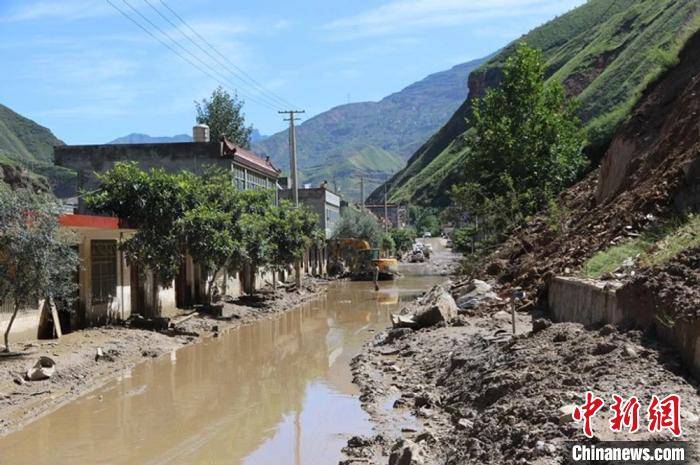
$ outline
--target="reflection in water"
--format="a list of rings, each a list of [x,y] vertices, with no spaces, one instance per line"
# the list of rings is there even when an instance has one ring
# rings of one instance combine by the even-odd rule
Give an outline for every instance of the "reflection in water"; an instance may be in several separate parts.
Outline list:
[[[385,328],[389,323],[389,312],[397,311],[401,299],[414,295],[441,279],[426,277],[406,277],[394,283],[384,283],[379,293],[374,292],[371,283],[332,283],[326,295],[276,319],[258,322],[137,366],[103,388],[64,407],[0,441],[0,464],[230,464],[303,464],[338,463],[341,448],[350,435],[370,432],[371,426],[357,399],[349,366],[350,361],[372,333],[367,330]]]

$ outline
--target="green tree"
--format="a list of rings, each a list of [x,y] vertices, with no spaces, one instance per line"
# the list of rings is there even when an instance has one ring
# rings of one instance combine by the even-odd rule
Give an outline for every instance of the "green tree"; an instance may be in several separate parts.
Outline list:
[[[348,238],[363,239],[368,241],[372,247],[380,248],[382,243],[382,238],[384,234],[383,228],[377,219],[370,213],[352,208],[345,208],[341,214],[340,220],[336,224],[332,234],[332,238]]]
[[[520,42],[512,56],[507,59],[503,69],[503,80],[497,88],[489,90],[483,98],[475,101],[471,123],[475,130],[474,135],[470,141],[470,153],[466,162],[466,175],[469,180],[478,183],[487,197],[506,195],[511,191],[516,195],[521,211],[526,214],[532,213],[546,204],[547,200],[573,182],[584,164],[582,149],[585,142],[580,120],[574,115],[575,103],[566,99],[563,86],[557,82],[545,82],[545,63],[540,51]]]
[[[141,269],[148,269],[155,273],[163,285],[171,282],[178,273],[186,248],[186,242],[180,222],[185,216],[187,211],[197,206],[196,190],[202,188],[199,177],[186,171],[174,174],[161,169],[153,169],[148,172],[141,170],[136,162],[120,162],[111,170],[99,175],[100,189],[85,196],[86,204],[95,211],[115,215],[138,229],[135,235],[123,242],[122,247],[130,263],[137,263]]]
[[[415,228],[418,235],[422,235],[426,232],[428,232],[432,235],[439,235],[441,228],[437,209],[428,207],[424,207],[416,205],[411,205],[408,210],[409,221]]]
[[[405,253],[411,250],[416,238],[416,231],[412,228],[392,229],[390,233],[393,239],[396,251],[399,254]]]
[[[0,182],[0,300],[13,302],[14,307],[12,316],[4,334],[5,351],[10,352],[9,335],[15,318],[20,308],[32,305],[41,299],[52,298],[58,301],[70,303],[74,300],[76,287],[74,279],[78,264],[77,254],[71,246],[70,239],[59,228],[58,217],[61,210],[61,204],[48,194],[37,194],[27,191],[12,191],[5,185]]]
[[[253,128],[245,125],[245,116],[242,111],[243,103],[235,94],[232,97],[226,90],[219,86],[213,92],[209,99],[204,99],[200,102],[195,102],[197,115],[196,119],[198,123],[208,125],[210,129],[210,133],[212,140],[218,140],[221,136],[225,136],[229,140],[238,145],[245,148],[250,148],[250,139]]]
[[[272,245],[270,264],[272,269],[276,271],[281,271],[300,260],[306,248],[313,242],[317,242],[322,232],[317,227],[318,215],[312,212],[305,206],[301,205],[297,208],[290,202],[282,200],[278,206],[270,209],[270,224],[269,235]]]

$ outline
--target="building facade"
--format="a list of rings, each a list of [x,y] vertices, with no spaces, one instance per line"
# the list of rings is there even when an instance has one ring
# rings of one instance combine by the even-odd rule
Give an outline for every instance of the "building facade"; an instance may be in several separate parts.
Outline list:
[[[80,199],[74,211],[61,217],[61,227],[74,231],[81,264],[76,277],[79,289],[76,315],[70,325],[76,327],[93,326],[116,320],[125,320],[133,314],[139,314],[147,318],[167,316],[178,308],[187,308],[204,301],[206,277],[201,269],[189,256],[185,256],[179,273],[174,282],[164,286],[147,270],[139,270],[128,264],[120,249],[120,243],[137,232],[125,227],[118,219],[91,214]],[[60,146],[54,149],[55,164],[78,172],[76,193],[93,190],[99,186],[97,174],[110,170],[119,161],[136,161],[142,169],[160,168],[173,172],[185,170],[200,174],[207,166],[216,166],[230,171],[232,182],[240,189],[272,189],[277,191],[280,172],[269,160],[261,157],[224,139],[217,142],[208,142],[208,134],[202,134],[203,126],[195,126],[194,133],[196,142],[186,143]],[[229,295],[240,295],[245,280],[251,280],[257,285],[272,278],[264,272],[258,272],[248,277],[244,272],[225,276],[219,284]]]
[[[407,210],[404,205],[392,204],[387,204],[386,206],[383,204],[365,204],[364,207],[373,214],[381,221],[387,223],[390,228],[399,229],[405,227],[407,220]]]

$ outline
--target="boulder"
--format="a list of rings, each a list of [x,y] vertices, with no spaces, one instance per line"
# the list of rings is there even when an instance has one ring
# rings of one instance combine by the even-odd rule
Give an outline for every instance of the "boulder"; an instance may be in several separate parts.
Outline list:
[[[26,374],[26,379],[30,381],[37,381],[44,380],[48,379],[52,377],[55,371],[55,361],[49,357],[43,356],[39,358],[39,359],[32,368],[29,369]]]
[[[407,439],[399,440],[393,447],[389,459],[389,465],[418,465],[424,463],[423,456],[423,452],[421,446]]]
[[[558,419],[560,424],[567,424],[574,421],[573,416],[575,410],[576,410],[577,406],[573,404],[568,404],[563,406],[558,409],[558,415],[559,415]]]
[[[533,326],[532,331],[533,333],[537,333],[544,330],[548,328],[553,324],[550,320],[542,318],[538,318],[533,321]]]
[[[417,311],[413,317],[417,328],[423,328],[433,326],[442,322],[446,322],[456,317],[458,312],[458,308],[453,298],[449,293],[442,289],[442,292],[436,296],[432,304]]]

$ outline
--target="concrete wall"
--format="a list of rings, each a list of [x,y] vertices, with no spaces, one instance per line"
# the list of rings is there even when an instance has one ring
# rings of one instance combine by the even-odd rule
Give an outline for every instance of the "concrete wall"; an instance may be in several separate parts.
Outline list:
[[[40,314],[40,309],[24,309],[19,311],[11,330],[9,338],[11,344],[15,342],[35,340],[37,336]],[[0,334],[4,334],[12,314],[9,312],[0,312]]]
[[[184,170],[200,173],[204,167],[214,165],[227,169],[231,169],[232,159],[220,157],[221,147],[219,142],[202,143],[150,144],[91,145],[73,146],[59,146],[54,149],[54,160],[57,165],[66,167],[75,170],[78,174],[78,188],[92,189],[98,185],[95,174],[107,171],[120,161],[136,161],[142,169],[161,168],[174,172]]]
[[[587,325],[605,324],[626,325],[644,330],[654,330],[662,342],[676,349],[684,362],[696,377],[700,377],[700,319],[681,319],[668,323],[663,322],[664,318],[657,318],[654,296],[649,294],[651,291],[613,283],[569,277],[555,277],[550,284],[548,298],[549,309],[553,319],[558,322],[575,322]]]
[[[555,277],[550,284],[549,291],[549,306],[553,319],[558,322],[569,321],[578,322],[587,325],[611,323],[618,324],[624,320],[624,316],[618,311],[616,292],[622,285],[570,277]]]

